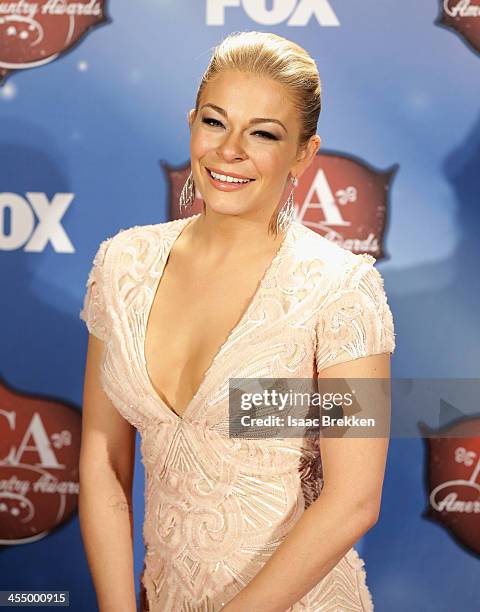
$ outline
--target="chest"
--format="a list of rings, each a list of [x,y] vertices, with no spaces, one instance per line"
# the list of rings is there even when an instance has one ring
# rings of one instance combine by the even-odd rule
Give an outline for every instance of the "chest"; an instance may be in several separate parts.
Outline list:
[[[241,322],[258,293],[261,261],[252,267],[231,265],[211,270],[191,270],[171,260],[155,288],[151,307],[147,314],[144,332],[145,358],[150,379],[157,392],[167,404],[176,406],[179,413],[200,386],[202,379],[218,353]]]
[[[153,259],[140,265],[132,257],[132,250],[123,249],[123,254],[112,271],[113,303],[117,324],[108,345],[104,383],[128,420],[139,422],[149,418],[177,422],[179,418],[206,418],[209,424],[222,420],[228,410],[229,378],[269,378],[310,377],[314,374],[316,293],[312,288],[318,288],[319,270],[293,261],[288,257],[279,257],[259,284],[260,269],[247,273],[231,269],[204,275],[191,274],[185,269],[181,275],[173,266],[162,276],[164,262]]]

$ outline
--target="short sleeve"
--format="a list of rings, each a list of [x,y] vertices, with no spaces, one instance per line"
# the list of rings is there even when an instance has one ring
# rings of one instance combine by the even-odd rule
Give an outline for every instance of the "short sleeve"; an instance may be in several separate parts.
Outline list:
[[[89,273],[86,285],[86,292],[84,296],[83,306],[78,316],[86,323],[89,332],[104,342],[109,335],[110,327],[110,316],[108,310],[108,301],[106,293],[105,272],[105,262],[107,250],[112,238],[108,238],[100,244],[93,260],[93,264]]]
[[[395,338],[393,316],[386,297],[383,278],[373,264],[377,260],[368,254],[360,255],[353,265],[349,265],[347,272],[321,304],[316,322],[316,355],[317,373],[327,367],[358,358],[381,353],[393,353],[395,348]]]

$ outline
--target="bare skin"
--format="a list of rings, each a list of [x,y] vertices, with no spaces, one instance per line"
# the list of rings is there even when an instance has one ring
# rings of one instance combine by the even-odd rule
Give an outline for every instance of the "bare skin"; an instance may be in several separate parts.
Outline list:
[[[198,389],[206,371],[218,350],[238,322],[255,294],[260,280],[278,249],[278,245],[263,247],[250,253],[228,253],[219,261],[200,255],[202,247],[196,247],[196,233],[204,218],[200,217],[186,227],[175,242],[155,297],[149,319],[145,347],[145,353],[149,376],[158,394],[170,409],[181,417],[186,407]]]
[[[80,471],[79,515],[83,543],[96,592],[100,612],[136,612],[133,559],[133,535],[132,490],[135,450],[135,430],[119,413],[103,390],[99,376],[104,343],[93,335],[89,335],[83,394],[82,435],[79,467]]]

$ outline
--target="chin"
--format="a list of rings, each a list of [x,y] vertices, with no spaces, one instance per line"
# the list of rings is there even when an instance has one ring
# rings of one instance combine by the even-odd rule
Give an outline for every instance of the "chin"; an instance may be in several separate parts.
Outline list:
[[[246,213],[249,209],[245,208],[245,206],[240,203],[236,204],[232,202],[213,202],[209,203],[205,201],[206,210],[210,210],[216,214],[225,215],[240,215]]]

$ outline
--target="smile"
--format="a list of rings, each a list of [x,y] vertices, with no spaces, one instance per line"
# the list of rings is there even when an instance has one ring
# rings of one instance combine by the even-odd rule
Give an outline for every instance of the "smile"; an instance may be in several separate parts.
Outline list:
[[[231,191],[241,189],[247,186],[249,183],[254,182],[255,179],[242,179],[218,173],[205,168],[207,174],[212,185],[218,189],[222,191]]]

